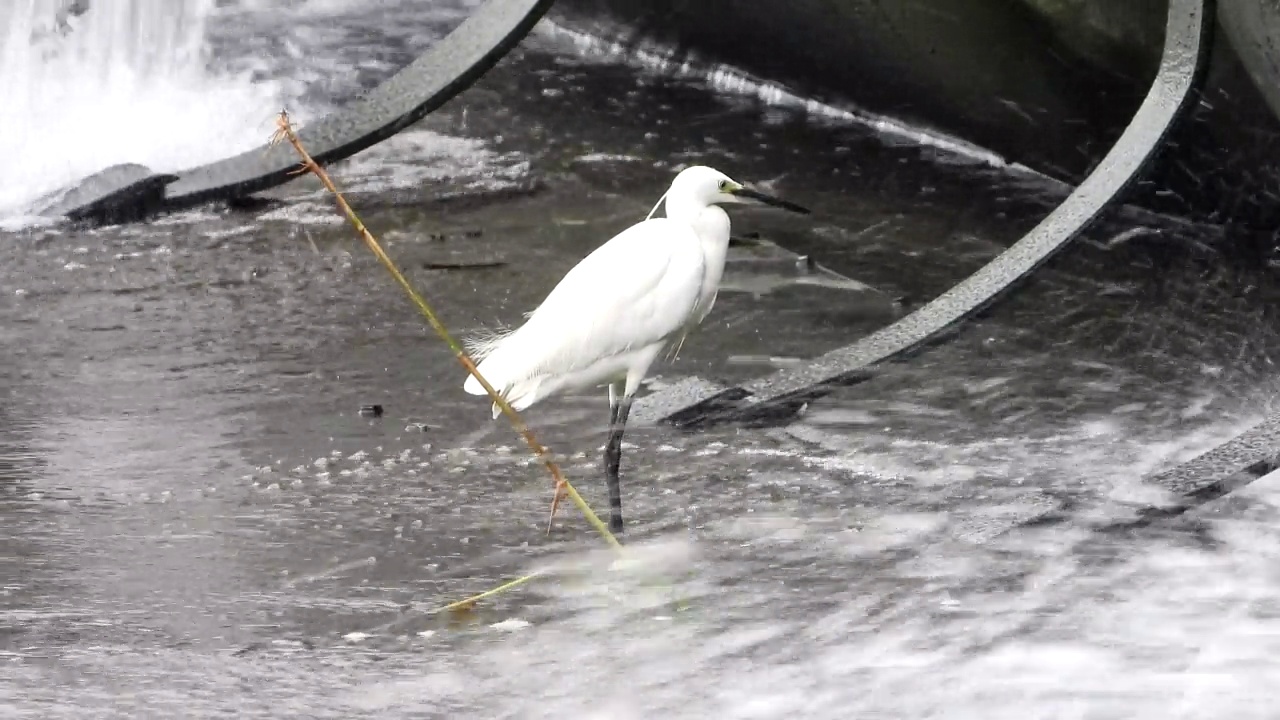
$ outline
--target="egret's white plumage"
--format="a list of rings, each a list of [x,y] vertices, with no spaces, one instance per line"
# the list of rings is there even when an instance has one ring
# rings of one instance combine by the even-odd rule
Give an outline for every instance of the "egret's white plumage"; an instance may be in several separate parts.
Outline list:
[[[596,386],[638,374],[637,383],[663,345],[686,324],[697,302],[706,260],[690,227],[663,217],[634,225],[591,253],[568,273],[520,328],[511,333],[485,341],[477,350],[480,374],[518,411],[559,390]],[[486,394],[476,379],[469,375],[463,389],[472,394]],[[494,404],[494,418],[500,412]]]
[[[572,268],[518,329],[472,340],[469,349],[479,362],[478,372],[518,411],[560,391],[608,385],[613,423],[624,425],[631,401],[647,371],[664,348],[677,349],[687,334],[705,318],[715,302],[730,239],[730,217],[716,204],[761,201],[804,212],[801,208],[748,189],[712,168],[697,165],[679,173],[665,195],[666,217],[646,219],[613,237]],[[614,513],[610,523],[616,530],[621,527],[620,500],[617,496],[617,458],[620,451],[621,427],[612,429],[606,461]],[[463,389],[474,396],[487,394],[478,381],[469,374]],[[495,402],[492,409],[495,418],[501,413]]]
[[[729,216],[711,203],[720,198],[719,182],[731,180],[712,168],[694,167],[679,174],[666,195],[667,217],[647,219],[625,230],[588,255],[566,275],[518,330],[473,344],[482,376],[518,411],[558,391],[625,382],[625,395],[633,395],[652,362],[671,341],[680,339],[711,311],[722,274],[730,235]],[[463,390],[480,396],[486,393],[474,377],[468,376]],[[501,411],[494,404],[494,418]]]

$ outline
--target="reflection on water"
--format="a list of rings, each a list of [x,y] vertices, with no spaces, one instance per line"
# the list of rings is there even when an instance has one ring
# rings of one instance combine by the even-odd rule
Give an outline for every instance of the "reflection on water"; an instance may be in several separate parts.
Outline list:
[[[1140,478],[1229,436],[1268,409],[1275,339],[1261,298],[1177,264],[1157,295],[1146,254],[1082,248],[1052,265],[1016,297],[945,345],[813,403],[792,426],[768,430],[635,428],[623,468],[636,562],[617,565],[580,519],[566,513],[550,540],[542,535],[550,487],[510,429],[460,389],[462,370],[307,181],[277,192],[287,203],[255,213],[205,209],[141,226],[72,233],[33,229],[0,243],[0,398],[0,706],[43,717],[168,716],[315,717],[819,717],[1024,716],[1072,707],[1091,717],[1256,716],[1273,671],[1275,483],[1267,480],[1178,524],[1127,534],[1091,531],[1167,500]],[[1059,191],[952,164],[849,128],[708,96],[696,82],[668,82],[618,66],[580,63],[544,36],[412,133],[336,169],[371,226],[457,332],[518,320],[581,255],[646,212],[679,162],[706,161],[815,208],[806,223],[766,212],[735,213],[735,232],[757,233],[896,297],[928,299],[988,260],[1037,221]],[[726,361],[731,356],[809,357],[873,330],[888,318],[845,290],[765,282],[744,264],[733,265],[713,315],[654,384],[693,374],[724,381],[750,380],[765,367]],[[598,462],[605,414],[604,395],[587,393],[539,406],[528,418],[593,505],[603,504]],[[453,622],[425,611],[533,568],[551,575]],[[361,418],[358,407],[380,402],[384,418]],[[1101,241],[1124,229],[1116,220],[1093,233]],[[427,262],[480,265],[466,270],[431,270]]]

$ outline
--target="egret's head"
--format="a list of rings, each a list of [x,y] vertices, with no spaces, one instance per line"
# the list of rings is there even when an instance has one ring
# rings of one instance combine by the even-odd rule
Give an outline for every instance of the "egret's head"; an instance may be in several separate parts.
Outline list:
[[[693,166],[681,171],[672,182],[667,197],[679,197],[704,205],[740,203],[751,204],[765,204],[799,213],[808,214],[808,210],[800,206],[744,186],[721,172],[707,166]]]

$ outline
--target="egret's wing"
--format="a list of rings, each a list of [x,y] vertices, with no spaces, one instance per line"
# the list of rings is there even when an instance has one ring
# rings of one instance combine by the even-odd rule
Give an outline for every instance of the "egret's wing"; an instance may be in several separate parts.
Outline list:
[[[663,218],[647,220],[624,231],[587,256],[562,279],[502,351],[522,355],[520,362],[528,376],[569,372],[587,366],[603,358],[646,346],[670,336],[682,328],[696,304],[703,277],[703,258],[698,239],[689,226]]]

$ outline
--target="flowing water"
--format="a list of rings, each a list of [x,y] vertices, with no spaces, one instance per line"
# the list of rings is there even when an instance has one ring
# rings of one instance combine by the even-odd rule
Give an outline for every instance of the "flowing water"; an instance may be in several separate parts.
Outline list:
[[[7,161],[0,179],[0,216],[17,214],[31,200],[115,163],[138,162],[159,171],[174,170],[215,160],[258,145],[266,127],[261,108],[271,106],[279,94],[278,82],[250,83],[246,70],[207,70],[212,51],[205,39],[215,0],[138,0],[99,2],[83,15],[67,15],[68,0],[12,0],[0,6],[0,96],[6,99],[0,108],[0,153]]]
[[[489,420],[487,403],[461,393],[462,371],[308,178],[268,194],[275,203],[250,210],[207,207],[140,225],[75,232],[31,223],[20,211],[38,192],[118,161],[175,169],[261,143],[280,105],[312,118],[396,70],[462,20],[475,3],[420,0],[209,3],[101,0],[60,33],[44,30],[56,4],[23,0],[9,8],[0,85],[19,101],[4,106],[0,206],[8,208],[0,254],[0,717],[377,717],[1070,718],[1269,717],[1277,644],[1279,482],[1269,477],[1176,523],[1116,531],[1145,509],[1170,501],[1141,478],[1210,447],[1262,417],[1274,394],[1276,336],[1265,279],[1180,260],[1155,281],[1154,253],[1103,251],[1098,244],[1132,225],[1115,219],[956,340],[811,404],[792,425],[770,429],[636,429],[629,434],[623,471],[631,560],[620,564],[572,511],[544,538],[549,485],[507,425]],[[681,163],[706,162],[815,209],[806,220],[755,210],[735,214],[735,232],[767,238],[910,303],[938,294],[1026,232],[1063,192],[964,147],[767,91],[722,68],[710,73],[647,62],[547,23],[479,84],[416,126],[334,169],[362,216],[457,333],[517,321],[586,251],[644,214]],[[896,316],[887,302],[749,261],[741,250],[709,321],[651,385],[690,376],[743,380],[864,335]],[[527,415],[593,506],[604,507],[598,468],[606,399],[587,393],[547,402]],[[430,615],[430,609],[532,569],[549,575],[460,617]]]

